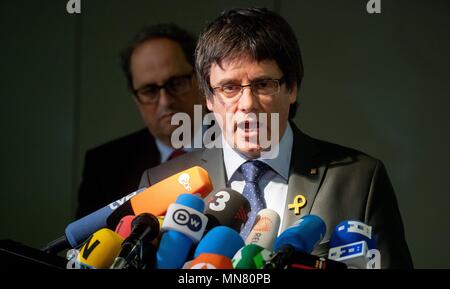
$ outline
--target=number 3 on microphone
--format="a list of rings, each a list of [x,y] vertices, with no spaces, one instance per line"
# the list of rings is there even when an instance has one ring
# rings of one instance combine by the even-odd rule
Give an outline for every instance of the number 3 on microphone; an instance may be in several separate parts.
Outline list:
[[[226,201],[227,203],[230,199],[230,195],[228,192],[224,191],[219,191],[214,195],[215,197],[215,201],[210,203],[209,206],[210,209],[214,211],[220,211],[224,210],[226,206]]]

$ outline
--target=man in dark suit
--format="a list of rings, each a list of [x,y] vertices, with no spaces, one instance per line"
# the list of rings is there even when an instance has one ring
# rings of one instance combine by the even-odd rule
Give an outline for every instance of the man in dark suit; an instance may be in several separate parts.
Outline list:
[[[381,161],[355,150],[315,139],[301,132],[291,120],[295,115],[298,91],[303,75],[303,69],[300,51],[295,35],[288,23],[278,15],[265,9],[239,9],[226,12],[209,24],[200,36],[196,51],[196,71],[201,88],[207,99],[207,106],[215,115],[222,132],[220,147],[196,151],[146,171],[142,176],[140,187],[146,187],[170,175],[195,165],[203,166],[208,172],[215,188],[230,187],[240,192],[250,200],[252,211],[249,218],[262,208],[267,207],[276,211],[281,217],[281,232],[306,214],[315,214],[325,221],[327,229],[322,243],[314,249],[313,254],[326,256],[328,252],[328,242],[336,225],[345,220],[358,220],[371,226],[377,236],[382,268],[412,268],[412,263],[395,194],[384,166]],[[260,137],[264,131],[275,140],[269,147],[264,147]],[[275,156],[266,152],[274,150]],[[260,117],[265,114],[268,121]],[[240,234],[245,233],[245,226]]]
[[[86,215],[114,201],[135,190],[138,185],[141,174],[146,169],[157,165],[184,152],[177,150],[171,144],[171,134],[178,126],[171,124],[171,117],[176,113],[183,112],[193,118],[194,112],[194,105],[200,105],[204,107],[204,98],[200,94],[193,69],[194,65],[194,54],[196,39],[186,31],[172,24],[162,24],[143,28],[132,40],[121,55],[121,65],[136,104],[145,124],[146,128],[88,151],[85,157],[84,168],[78,196],[78,207],[76,213],[76,219]],[[192,135],[202,133],[202,129],[192,127]]]

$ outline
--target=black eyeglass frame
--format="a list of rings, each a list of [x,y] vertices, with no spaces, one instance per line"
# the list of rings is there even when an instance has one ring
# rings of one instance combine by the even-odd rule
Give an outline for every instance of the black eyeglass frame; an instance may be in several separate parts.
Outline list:
[[[161,93],[160,94],[161,89],[165,89],[167,93],[174,97],[178,96],[183,95],[191,90],[193,86],[192,79],[195,73],[193,72],[187,74],[174,76],[169,78],[163,85],[151,84],[144,85],[144,86],[137,89],[132,90],[132,91],[134,95],[140,103],[145,105],[158,103]],[[187,79],[191,82],[189,88],[184,91],[180,92],[174,92],[171,86],[174,80],[178,80],[179,79]],[[155,95],[154,100],[150,101],[143,101],[139,95],[140,95],[140,91],[141,91],[145,89],[149,89],[147,88],[151,87],[155,89]]]

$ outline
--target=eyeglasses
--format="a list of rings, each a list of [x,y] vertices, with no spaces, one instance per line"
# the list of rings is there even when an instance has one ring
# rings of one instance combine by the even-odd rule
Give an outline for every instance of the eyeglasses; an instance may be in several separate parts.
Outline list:
[[[146,85],[140,88],[133,91],[138,100],[142,104],[154,104],[159,101],[160,91],[163,87],[167,92],[167,93],[174,97],[180,96],[188,92],[192,89],[192,73],[186,75],[176,76],[169,78],[163,85],[151,84]]]
[[[284,77],[277,79],[267,79],[256,81],[246,85],[232,84],[227,84],[220,86],[212,88],[215,95],[221,98],[224,103],[233,103],[237,102],[240,98],[245,87],[250,87],[252,94],[259,97],[267,100],[272,99],[272,97],[280,92],[280,87],[285,82]]]

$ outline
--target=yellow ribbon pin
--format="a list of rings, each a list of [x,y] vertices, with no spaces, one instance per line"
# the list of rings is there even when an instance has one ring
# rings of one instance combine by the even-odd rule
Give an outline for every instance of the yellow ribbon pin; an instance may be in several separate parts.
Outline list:
[[[300,211],[306,204],[306,198],[302,195],[297,195],[294,199],[293,203],[289,204],[288,205],[288,209],[290,210],[294,209],[294,214],[296,215],[300,215]]]

